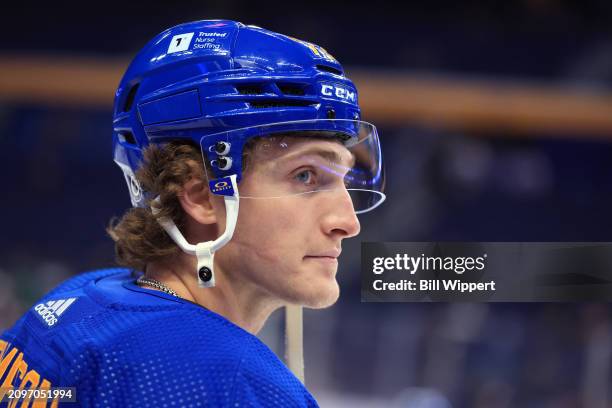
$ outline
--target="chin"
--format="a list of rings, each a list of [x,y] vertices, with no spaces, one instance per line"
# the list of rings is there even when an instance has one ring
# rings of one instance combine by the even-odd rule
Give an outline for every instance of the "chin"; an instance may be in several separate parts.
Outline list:
[[[304,294],[300,302],[305,307],[313,309],[321,309],[329,307],[336,303],[339,297],[339,287],[337,282],[334,278],[333,282],[326,282],[324,285],[312,287],[313,293]]]

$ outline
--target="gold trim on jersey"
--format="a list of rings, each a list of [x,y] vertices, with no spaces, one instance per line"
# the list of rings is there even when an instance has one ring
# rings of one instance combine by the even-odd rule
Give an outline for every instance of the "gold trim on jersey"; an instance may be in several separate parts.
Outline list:
[[[0,340],[0,402],[8,392],[15,389],[22,390],[26,389],[35,390],[49,390],[52,386],[50,381],[42,377],[36,370],[32,369],[28,370],[28,364],[24,359],[23,353],[16,347],[6,341]],[[45,408],[48,406],[52,408],[57,408],[59,401],[59,397],[51,400],[45,398],[33,399],[32,408]],[[30,406],[31,399],[27,398],[25,399],[14,399],[10,401],[8,408],[16,408],[19,403],[21,403],[20,407],[26,407]]]

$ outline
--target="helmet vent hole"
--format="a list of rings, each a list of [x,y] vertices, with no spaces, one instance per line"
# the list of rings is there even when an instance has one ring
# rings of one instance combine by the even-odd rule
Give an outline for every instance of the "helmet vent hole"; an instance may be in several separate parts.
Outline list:
[[[263,94],[264,92],[263,87],[257,84],[245,84],[241,85],[236,85],[236,89],[240,94],[245,95],[256,95]]]
[[[299,84],[284,83],[280,83],[278,84],[277,84],[282,93],[286,95],[297,96],[302,96],[306,95],[306,92],[304,86]]]
[[[133,104],[135,97],[137,91],[139,87],[139,84],[136,84],[129,90],[123,109],[124,112],[128,112],[131,108]]]
[[[121,141],[122,141],[129,144],[136,145],[136,142],[133,134],[132,133],[132,132],[127,131],[123,131],[119,133],[119,134]]]
[[[327,72],[339,75],[343,75],[342,71],[334,67],[329,66],[325,65],[318,64],[316,67],[318,70]]]

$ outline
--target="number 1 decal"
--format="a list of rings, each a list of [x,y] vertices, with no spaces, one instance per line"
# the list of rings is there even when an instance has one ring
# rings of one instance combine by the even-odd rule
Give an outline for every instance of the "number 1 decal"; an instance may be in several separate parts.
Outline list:
[[[187,50],[189,47],[194,34],[192,31],[191,33],[179,34],[172,37],[169,47],[167,52],[168,54]]]

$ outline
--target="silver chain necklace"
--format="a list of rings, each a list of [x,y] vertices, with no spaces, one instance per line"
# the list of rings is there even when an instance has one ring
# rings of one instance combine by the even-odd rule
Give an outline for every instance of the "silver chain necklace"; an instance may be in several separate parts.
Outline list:
[[[151,278],[147,278],[143,275],[137,279],[136,283],[140,286],[147,285],[158,289],[166,293],[171,295],[182,299],[182,297],[178,295],[175,291],[159,281]]]

